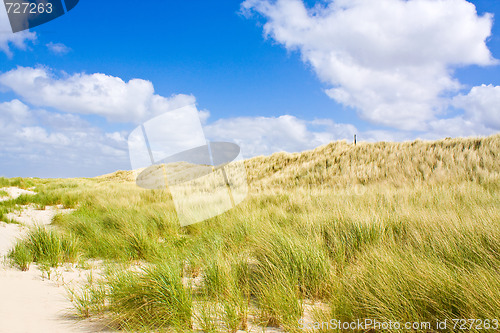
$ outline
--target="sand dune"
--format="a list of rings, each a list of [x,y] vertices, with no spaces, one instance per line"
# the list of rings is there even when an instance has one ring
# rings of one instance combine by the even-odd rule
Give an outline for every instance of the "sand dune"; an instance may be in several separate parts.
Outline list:
[[[72,304],[66,296],[65,284],[77,283],[85,278],[87,272],[69,265],[58,269],[51,274],[51,279],[47,279],[47,274],[42,272],[37,265],[32,265],[27,273],[11,267],[5,257],[16,241],[28,232],[28,227],[36,224],[49,225],[54,215],[62,211],[59,207],[48,207],[44,210],[37,210],[32,207],[28,207],[17,213],[11,213],[6,216],[23,224],[9,224],[0,222],[0,286],[0,333],[36,333],[107,332],[105,325],[99,322],[94,322],[87,320],[81,321],[72,315]],[[6,200],[17,197],[22,194],[35,194],[34,192],[13,188],[3,188],[11,196],[2,200]]]

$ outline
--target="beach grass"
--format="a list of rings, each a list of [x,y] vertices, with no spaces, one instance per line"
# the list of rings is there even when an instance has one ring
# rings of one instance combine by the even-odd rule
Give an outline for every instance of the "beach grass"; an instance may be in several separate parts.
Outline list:
[[[133,172],[123,171],[91,179],[51,180],[31,180],[38,194],[2,204],[8,207],[33,203],[40,206],[59,204],[76,209],[72,214],[56,215],[52,224],[57,230],[35,229],[13,249],[12,257],[19,267],[27,267],[30,261],[45,261],[55,265],[78,258],[105,260],[113,269],[93,283],[73,291],[76,309],[84,316],[109,314],[118,328],[134,331],[152,331],[165,329],[233,332],[253,326],[274,326],[290,332],[299,331],[299,319],[349,321],[366,318],[382,321],[429,321],[461,318],[500,319],[500,134],[486,138],[448,139],[432,142],[381,143],[350,145],[344,142],[336,142],[302,154],[279,154],[246,160],[250,190],[248,198],[234,209],[206,221],[185,227],[180,227],[169,190],[145,190],[135,186]],[[310,303],[319,305],[313,317],[305,310]]]

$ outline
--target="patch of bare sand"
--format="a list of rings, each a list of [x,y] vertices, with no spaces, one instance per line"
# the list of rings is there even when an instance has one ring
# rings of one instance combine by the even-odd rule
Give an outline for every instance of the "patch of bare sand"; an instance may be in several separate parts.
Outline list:
[[[0,274],[0,333],[29,333],[33,332],[48,333],[99,332],[113,332],[105,327],[104,321],[86,320],[80,320],[74,316],[71,302],[67,296],[66,286],[79,283],[85,279],[87,271],[70,266],[62,267],[52,271],[50,279],[37,265],[31,265],[29,271],[23,272],[10,266],[6,256],[8,252],[15,244],[17,240],[22,238],[29,230],[28,226],[39,225],[49,225],[55,215],[61,212],[68,212],[72,210],[63,210],[58,207],[48,207],[44,210],[36,210],[32,205],[23,208],[20,212],[7,214],[8,218],[23,224],[8,224],[0,221]],[[10,198],[15,198],[22,194],[36,194],[33,192],[12,188],[5,188]]]
[[[0,190],[7,192],[8,196],[0,197],[0,201],[4,201],[8,200],[15,199],[24,194],[29,195],[34,195],[37,193],[32,191],[22,189],[15,187],[6,187],[4,188],[0,188]]]
[[[60,281],[55,281],[42,278],[42,273],[36,266],[32,266],[28,272],[22,272],[4,266],[0,271],[0,332],[11,333],[50,332],[62,333],[83,332],[111,332],[101,321],[79,320],[73,314],[72,305],[66,295],[66,290]],[[61,275],[57,276],[61,280]]]
[[[10,213],[6,214],[6,217],[13,220],[18,222],[26,226],[45,225],[49,225],[52,221],[53,217],[57,214],[62,213],[69,213],[73,211],[72,209],[62,209],[62,206],[48,206],[43,210],[39,210],[32,206],[24,206],[21,211],[14,213]]]
[[[54,216],[59,213],[69,213],[74,210],[68,209],[62,209],[59,207],[48,207],[44,210],[38,210],[32,206],[24,206],[21,211],[13,213],[9,213],[5,215],[6,218],[17,222],[21,224],[8,224],[0,221],[0,258],[6,255],[10,249],[14,246],[17,240],[23,238],[27,233],[30,227],[37,225],[50,225],[51,222]]]

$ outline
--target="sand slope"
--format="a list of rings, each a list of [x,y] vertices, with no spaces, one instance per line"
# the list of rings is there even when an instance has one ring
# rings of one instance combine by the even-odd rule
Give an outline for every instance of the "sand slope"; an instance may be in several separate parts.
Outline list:
[[[5,256],[15,243],[17,239],[22,237],[34,224],[49,225],[54,215],[62,211],[59,207],[49,207],[45,210],[37,210],[32,207],[27,207],[18,213],[10,213],[7,217],[21,223],[23,225],[0,223],[0,333],[46,333],[99,332],[109,332],[102,323],[87,320],[81,321],[72,314],[72,304],[66,296],[65,285],[79,282],[86,276],[86,272],[70,266],[60,268],[51,274],[51,279],[43,278],[43,273],[36,265],[32,265],[29,271],[24,272],[9,266]],[[22,194],[35,194],[34,192],[13,188],[3,188],[11,197],[0,199],[6,200],[17,197]]]

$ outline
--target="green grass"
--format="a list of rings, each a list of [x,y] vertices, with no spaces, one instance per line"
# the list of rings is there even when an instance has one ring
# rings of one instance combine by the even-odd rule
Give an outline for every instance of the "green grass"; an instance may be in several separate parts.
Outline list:
[[[109,291],[107,296],[110,310],[113,314],[115,323],[120,327],[130,330],[137,329],[164,329],[170,327],[189,329],[192,325],[191,319],[192,315],[192,300],[190,290],[182,284],[181,266],[176,262],[166,262],[149,268],[144,268],[142,272],[118,272],[108,275],[107,284]]]
[[[88,318],[92,315],[98,314],[106,310],[106,303],[107,289],[106,285],[97,279],[96,279],[91,271],[87,276],[87,281],[79,288],[68,288],[67,290],[71,301],[79,316],[83,318]]]
[[[10,178],[0,177],[0,188],[5,187],[18,187],[24,189],[26,189],[34,186],[36,181],[36,179],[19,178]]]
[[[7,208],[0,206],[0,221],[4,221],[6,219],[5,215],[9,213],[9,210]]]
[[[20,242],[15,245],[15,247],[9,252],[9,256],[18,267],[23,271],[27,271],[34,259],[32,254],[31,247],[24,242]]]
[[[38,209],[44,209],[48,206],[61,205],[65,208],[74,208],[78,203],[82,188],[85,183],[65,180],[28,179],[17,178],[9,179],[0,177],[0,186],[13,186],[23,188],[30,188],[35,187],[36,195],[24,194],[15,199],[0,201],[0,220],[9,223],[18,223],[5,217],[6,214],[20,209],[26,205],[33,205]],[[0,197],[2,196],[4,191],[0,191]]]
[[[16,244],[13,250],[9,253],[9,257],[22,269],[27,267],[26,262],[28,259],[34,262],[45,264],[56,267],[63,262],[75,262],[78,256],[79,249],[77,241],[74,237],[64,235],[58,232],[48,230],[44,227],[35,227],[30,231],[25,239]]]
[[[14,249],[12,257],[19,267],[26,267],[30,261],[59,263],[77,258],[105,259],[114,268],[99,281],[93,280],[72,294],[76,310],[83,316],[111,315],[118,327],[133,331],[155,331],[171,329],[184,332],[200,326],[206,332],[232,332],[257,324],[283,327],[286,331],[297,331],[307,303],[313,301],[324,305],[316,310],[322,318],[350,321],[360,318],[399,321],[431,321],[455,318],[500,318],[500,166],[495,159],[500,149],[500,135],[485,139],[443,140],[438,142],[359,145],[355,147],[336,143],[302,154],[279,154],[247,161],[251,191],[249,197],[236,208],[204,222],[180,228],[169,191],[150,191],[137,188],[125,171],[94,179],[56,180],[37,180],[38,195],[24,197],[0,207],[8,209],[31,202],[39,205],[62,204],[76,209],[73,213],[54,217],[55,230],[36,229]]]
[[[378,250],[363,259],[359,266],[350,268],[346,278],[342,280],[331,301],[331,311],[328,317],[344,321],[350,321],[360,318],[371,318],[379,321],[396,320],[403,322],[434,322],[438,319],[450,322],[457,318],[477,317],[481,319],[498,318],[500,302],[498,298],[500,273],[496,270],[480,266],[465,268],[447,265],[431,253],[425,256],[411,251],[388,248]]]
[[[183,268],[178,277],[201,279],[202,285],[191,290],[193,323],[206,329],[233,331],[246,326],[251,313],[261,325],[281,326],[292,332],[302,314],[304,300],[316,300],[329,305],[328,317],[350,319],[371,316],[376,319],[390,318],[403,321],[411,319],[424,321],[464,316],[499,317],[500,282],[497,269],[500,263],[500,195],[472,182],[434,186],[423,184],[406,189],[392,188],[385,185],[370,185],[363,195],[346,192],[338,196],[326,189],[298,190],[263,195],[256,192],[240,207],[203,223],[184,228],[178,227],[171,213],[171,201],[164,201],[163,194],[144,196],[145,192],[132,186],[126,191],[127,185],[110,185],[107,192],[96,188],[94,206],[84,203],[71,215],[60,215],[55,220],[60,230],[76,235],[79,250],[87,257],[129,262],[140,260],[156,265],[174,259]],[[125,272],[123,277],[112,279],[114,288],[129,288],[126,293],[137,296],[133,300],[110,302],[112,296],[106,296],[106,303],[114,304],[100,312],[115,313],[121,326],[133,329],[179,324],[162,322],[156,317],[131,311],[149,305],[136,283],[152,284],[147,272],[132,273]],[[109,199],[100,198],[113,190],[126,194],[127,201],[117,195],[109,209],[99,205]]]
[[[19,222],[13,219],[7,217],[7,214],[11,212],[11,209],[8,208],[0,205],[0,221],[9,224],[20,224]]]

